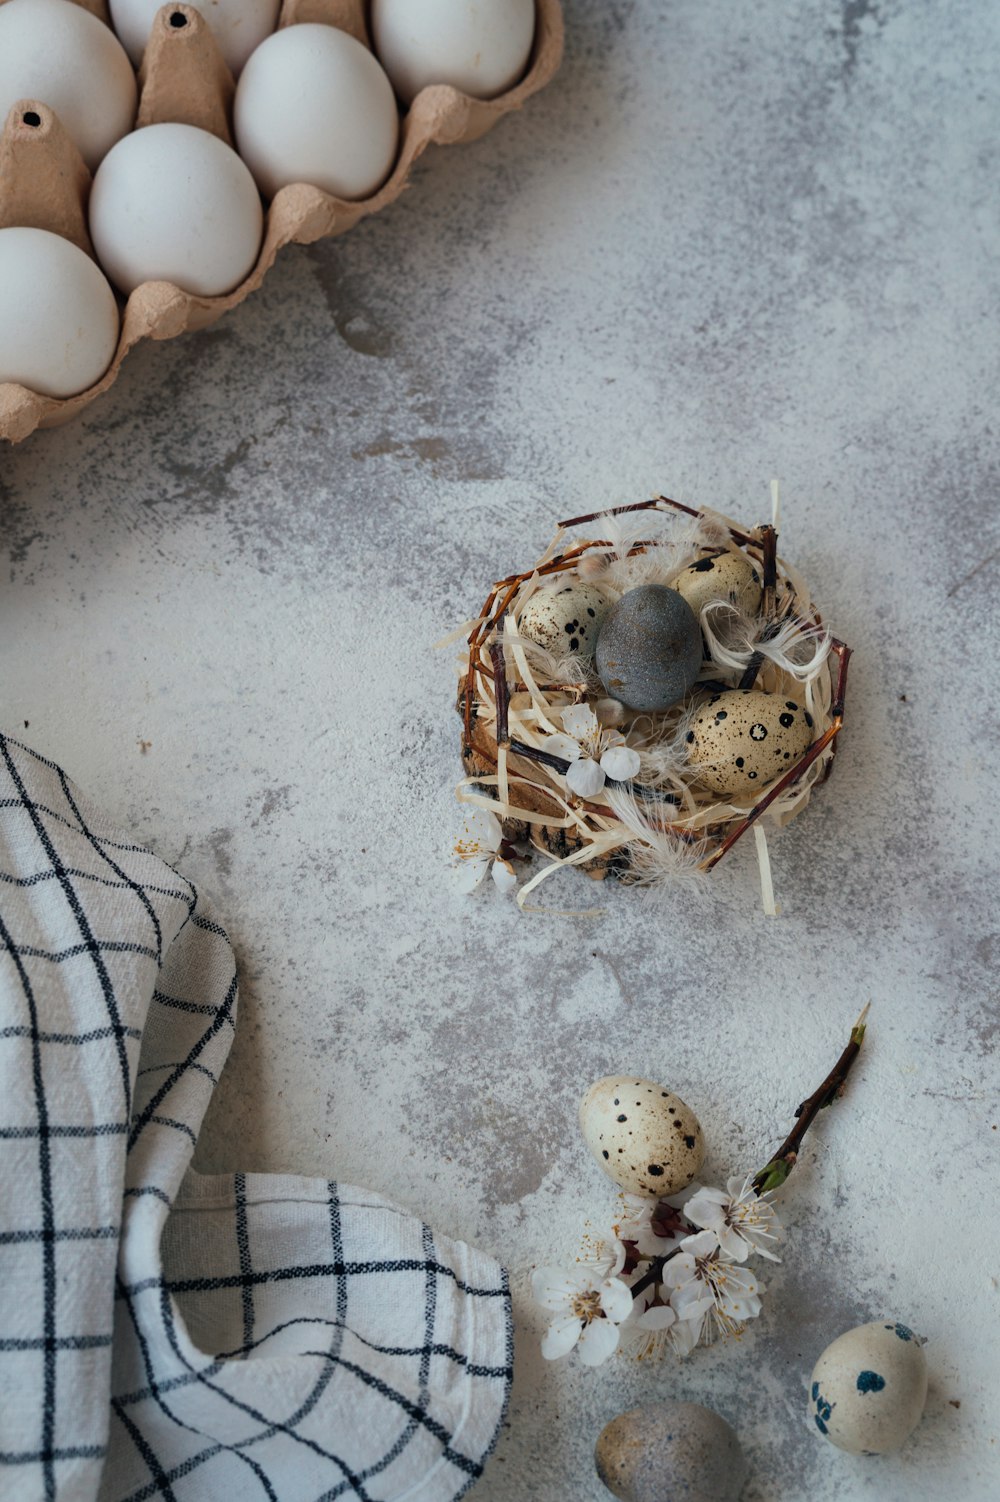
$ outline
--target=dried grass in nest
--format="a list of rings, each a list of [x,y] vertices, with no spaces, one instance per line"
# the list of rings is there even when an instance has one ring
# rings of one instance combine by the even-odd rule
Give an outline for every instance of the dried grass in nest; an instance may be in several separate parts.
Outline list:
[[[801,812],[831,771],[843,714],[850,648],[827,632],[802,575],[777,555],[774,525],[747,530],[719,514],[660,498],[562,522],[546,552],[531,568],[496,582],[469,634],[460,665],[463,764],[467,775],[456,791],[460,800],[495,812],[509,841],[527,840],[548,858],[546,865],[519,888],[518,904],[538,912],[528,900],[539,884],[564,867],[578,867],[597,879],[609,874],[654,888],[701,880],[752,827],[755,833],[765,912],[776,913],[764,827],[782,828]],[[707,603],[700,618],[707,652],[701,675],[690,696],[661,716],[625,711],[619,725],[642,759],[638,775],[629,783],[608,782],[600,793],[582,800],[565,785],[565,762],[545,751],[548,736],[561,731],[560,710],[571,704],[588,703],[607,724],[623,710],[608,698],[592,667],[576,656],[555,657],[521,635],[517,624],[530,597],[552,577],[598,584],[611,600],[642,583],[671,584],[692,561],[721,548],[746,554],[762,572],[763,586],[760,614],[745,618],[728,602]],[[702,788],[686,753],[686,723],[700,691],[708,686],[757,687],[772,694],[798,694],[815,721],[815,739],[801,758],[758,794],[727,800]],[[572,541],[570,529],[598,523],[601,535]]]

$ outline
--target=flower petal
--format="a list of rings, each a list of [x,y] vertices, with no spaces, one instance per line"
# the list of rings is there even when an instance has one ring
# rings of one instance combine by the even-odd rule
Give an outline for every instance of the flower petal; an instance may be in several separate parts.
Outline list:
[[[606,776],[618,781],[628,781],[638,773],[641,763],[639,753],[625,745],[614,745],[604,752],[600,760],[600,765]]]
[[[590,1279],[586,1276],[582,1276],[579,1268],[568,1269],[560,1266],[548,1265],[536,1269],[533,1273],[531,1281],[533,1298],[542,1307],[549,1310],[562,1310],[568,1307],[569,1301]]]
[[[621,1273],[627,1259],[627,1252],[623,1243],[617,1236],[613,1236],[610,1240],[609,1250],[612,1260],[609,1270],[609,1276],[616,1277]]]
[[[667,1261],[662,1270],[662,1279],[667,1288],[679,1288],[696,1277],[696,1264],[692,1256],[685,1252],[677,1254]]]
[[[684,1238],[681,1243],[684,1248],[685,1253],[697,1258],[711,1257],[718,1245],[718,1238],[713,1230],[704,1230]]]
[[[506,894],[518,886],[518,878],[509,862],[498,857],[493,861],[491,873],[493,881],[499,890]]]
[[[574,1316],[564,1316],[554,1321],[547,1330],[541,1344],[541,1354],[545,1360],[555,1360],[568,1354],[579,1341],[583,1328],[582,1321]]]
[[[750,1243],[733,1227],[721,1224],[716,1230],[721,1250],[735,1262],[740,1263],[747,1262],[751,1249]]]
[[[589,757],[582,756],[571,764],[566,774],[566,781],[571,790],[581,797],[594,796],[602,790],[606,781],[605,774],[600,765]]]
[[[501,843],[502,833],[499,821],[491,810],[473,807],[466,812],[464,820],[463,839],[471,845],[479,845],[485,850],[496,850]]]
[[[670,1302],[680,1320],[700,1319],[715,1309],[715,1299],[700,1281],[695,1279],[673,1290],[670,1295]]]
[[[453,868],[453,881],[460,892],[470,893],[476,889],[484,879],[490,867],[490,859],[487,855],[473,859],[469,858],[463,859],[459,865]]]
[[[632,1296],[630,1288],[618,1277],[609,1277],[601,1284],[600,1295],[600,1303],[608,1320],[617,1323],[624,1321],[632,1311]]]
[[[600,728],[598,719],[592,708],[585,704],[571,705],[562,711],[562,717],[563,729],[577,741],[581,741],[588,737],[598,734]]]
[[[673,1309],[667,1305],[656,1305],[639,1316],[637,1323],[640,1327],[650,1330],[662,1330],[670,1327],[676,1323],[676,1315]]]
[[[581,1362],[585,1365],[592,1366],[600,1365],[613,1355],[618,1346],[620,1337],[618,1325],[606,1319],[595,1319],[586,1326],[580,1338],[579,1350]]]
[[[543,748],[546,752],[571,762],[575,762],[582,754],[582,749],[576,740],[567,735],[559,734],[551,734],[545,740]]]
[[[697,1318],[680,1320],[670,1329],[670,1342],[677,1354],[686,1357],[697,1345],[701,1335],[704,1316],[700,1314]]]

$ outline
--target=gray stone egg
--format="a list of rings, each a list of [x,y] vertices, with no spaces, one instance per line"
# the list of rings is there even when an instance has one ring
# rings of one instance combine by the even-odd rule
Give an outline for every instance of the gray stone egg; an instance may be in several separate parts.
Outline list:
[[[666,1401],[647,1404],[616,1416],[601,1432],[594,1452],[598,1478],[620,1502],[736,1502],[747,1478],[747,1465],[735,1432],[718,1413],[698,1404]]]
[[[909,1327],[889,1318],[862,1325],[843,1334],[826,1348],[813,1370],[808,1410],[815,1428],[835,1445],[852,1454],[879,1455],[899,1450],[919,1423],[926,1401],[928,1378],[922,1341]]]
[[[702,639],[699,623],[689,604],[676,591],[663,585],[642,585],[624,593],[607,612],[596,643],[596,667],[607,693],[633,710],[655,713],[665,711],[687,693],[698,677],[702,660]]]
[[[694,765],[697,782],[713,793],[725,797],[743,797],[760,791],[802,756],[814,738],[814,721],[801,702],[791,695],[765,693],[755,689],[734,689],[712,695],[699,706],[687,735],[689,761]]]
[[[519,617],[518,626],[521,634],[558,657],[573,652],[589,663],[592,659],[599,631],[608,609],[608,602],[602,591],[593,585],[574,583],[551,589],[539,589],[529,600]]]
[[[677,1096],[653,1081],[627,1075],[603,1077],[590,1087],[580,1103],[579,1119],[582,1135],[600,1168],[627,1193],[662,1198],[675,1194],[693,1181],[705,1157],[702,1130],[694,1112]]]
[[[727,550],[702,557],[681,572],[672,586],[687,601],[696,617],[700,617],[701,609],[711,600],[725,599],[749,615],[761,609],[762,585],[760,572],[746,555]]]

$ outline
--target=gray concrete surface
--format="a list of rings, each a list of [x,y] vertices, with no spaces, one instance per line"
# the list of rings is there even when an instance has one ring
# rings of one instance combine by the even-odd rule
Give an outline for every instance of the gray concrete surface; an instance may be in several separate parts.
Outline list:
[[[108,811],[214,892],[243,962],[242,1021],[201,1149],[201,1165],[331,1173],[376,1187],[507,1260],[518,1284],[517,1380],[508,1426],[476,1502],[599,1502],[591,1448],[604,1421],[647,1396],[713,1403],[739,1431],[752,1465],[746,1502],[982,1500],[998,1495],[997,878],[998,293],[998,8],[914,0],[773,0],[765,5],[568,0],[568,60],[552,89],[476,146],[432,153],[399,204],[338,242],[284,253],[263,291],[211,331],[133,354],[112,393],[74,424],[0,453],[0,690],[4,725],[65,765]],[[660,909],[610,887],[601,919],[522,918],[492,891],[470,901],[447,887],[457,749],[451,656],[431,643],[478,607],[490,580],[536,556],[557,516],[661,490],[760,520],[773,473],[784,480],[784,551],[804,569],[855,656],[847,726],[835,780],[772,849],[783,916],[762,918],[749,845],[721,867],[705,901],[683,894]],[[838,1053],[857,1010],[873,1000],[870,1040],[847,1100],[822,1119],[783,1199],[789,1239],[758,1325],[744,1341],[661,1367],[543,1365],[522,1276],[533,1262],[575,1253],[586,1221],[599,1226],[612,1201],[574,1128],[577,1097],[597,1075],[634,1067],[679,1091],[701,1116],[715,1174],[759,1164]],[[900,1456],[865,1462],[826,1448],[805,1421],[806,1378],[818,1353],[843,1328],[887,1312],[927,1334],[932,1381],[925,1424]]]

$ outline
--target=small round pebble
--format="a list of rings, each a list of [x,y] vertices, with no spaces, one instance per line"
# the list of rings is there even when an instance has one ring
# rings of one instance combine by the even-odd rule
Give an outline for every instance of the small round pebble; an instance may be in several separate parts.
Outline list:
[[[605,1077],[593,1084],[584,1095],[578,1112],[582,1135],[597,1163],[612,1180],[628,1193],[663,1198],[679,1192],[693,1181],[703,1162],[704,1146],[701,1128],[695,1114],[680,1098],[657,1083],[630,1075]]]
[[[573,653],[588,662],[592,660],[599,631],[608,608],[608,602],[602,591],[592,585],[578,583],[554,589],[540,589],[531,597],[520,616],[518,626],[521,634],[558,657]]]
[[[634,710],[653,713],[664,711],[683,697],[698,678],[702,660],[702,640],[699,622],[689,605],[676,590],[652,583],[629,590],[609,609],[597,639],[596,668],[608,694]]]
[[[906,1325],[888,1318],[854,1328],[834,1340],[821,1355],[812,1374],[808,1411],[815,1429],[835,1445],[851,1454],[878,1455],[898,1451],[920,1421],[926,1401],[928,1378],[922,1340]]]
[[[760,572],[746,555],[725,550],[702,557],[680,573],[673,586],[687,602],[698,618],[704,605],[713,600],[725,599],[747,614],[757,613],[761,604],[762,589]]]
[[[812,744],[815,732],[814,721],[799,698],[783,694],[770,694],[757,690],[734,689],[712,695],[700,705],[687,736],[689,761],[693,765],[698,784],[722,797],[742,797],[754,794],[790,768]]]
[[[737,1436],[729,1424],[711,1409],[693,1403],[664,1401],[644,1405],[618,1415],[601,1432],[594,1452],[598,1478],[620,1502],[736,1502],[746,1481],[747,1467]]]

